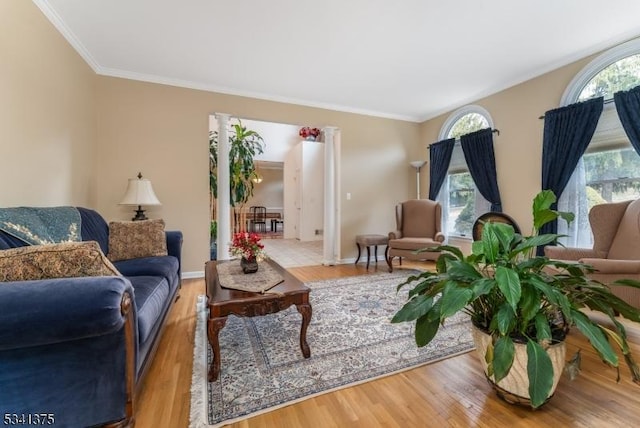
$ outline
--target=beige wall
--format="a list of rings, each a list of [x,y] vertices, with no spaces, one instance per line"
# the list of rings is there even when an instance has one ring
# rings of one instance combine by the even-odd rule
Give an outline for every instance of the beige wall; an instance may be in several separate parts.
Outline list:
[[[272,102],[109,77],[98,77],[96,90],[97,100],[97,208],[108,220],[129,218],[132,209],[117,205],[124,191],[127,179],[141,171],[153,184],[155,191],[163,206],[147,211],[151,217],[163,217],[169,229],[181,229],[185,235],[184,254],[184,272],[201,272],[208,253],[209,202],[208,197],[208,141],[209,115],[216,112],[228,113],[232,116],[284,123],[303,123],[319,127],[327,125],[337,126],[341,132],[341,187],[342,211],[341,216],[342,258],[355,257],[355,235],[362,233],[386,233],[393,228],[393,205],[415,193],[414,175],[407,163],[419,153],[418,124]],[[345,192],[351,192],[352,200],[345,200]]]
[[[1,0],[0,5],[0,146],[4,161],[0,173],[0,205],[83,205],[95,208],[109,220],[130,218],[132,209],[118,206],[128,180],[140,171],[151,180],[163,206],[149,210],[150,217],[164,217],[169,229],[180,229],[185,233],[184,272],[200,272],[208,253],[208,134],[210,113],[223,112],[238,117],[319,127],[330,125],[340,128],[339,169],[340,202],[341,258],[355,257],[354,236],[361,233],[386,233],[394,227],[393,205],[415,195],[415,174],[408,161],[426,158],[426,146],[435,141],[447,114],[419,124],[332,111],[95,75],[31,1]],[[504,210],[514,216],[526,230],[531,227],[530,202],[540,185],[542,121],[537,118],[548,109],[557,107],[562,93],[571,79],[589,61],[583,60],[476,102],[488,110],[501,134],[496,139],[496,160]],[[423,193],[428,189],[428,167],[421,176]]]
[[[91,206],[96,198],[93,185],[94,171],[94,97],[93,85],[96,75],[32,2],[21,0],[1,0],[0,5],[0,150],[2,161],[0,172],[0,206],[30,205],[35,206],[70,205]]]
[[[281,214],[284,206],[284,185],[283,168],[259,168],[258,171],[263,180],[259,183],[255,183],[253,195],[246,203],[246,207],[255,206],[266,206],[268,210],[273,211],[279,210]]]
[[[148,210],[150,217],[164,217],[169,229],[182,229],[185,235],[184,272],[201,272],[208,253],[208,146],[209,114],[224,111],[238,117],[285,123],[296,123],[319,127],[330,125],[339,127],[342,133],[341,175],[342,221],[342,258],[355,257],[354,235],[360,233],[385,233],[393,227],[392,205],[414,193],[412,175],[408,162],[418,154],[418,124],[179,88],[96,75],[31,1],[1,0],[0,7],[0,146],[4,163],[0,171],[0,206],[33,205],[81,205],[97,209],[108,220],[131,218],[132,208],[118,206],[127,182],[140,171],[151,180],[163,206]],[[352,200],[345,201],[344,192],[351,192]]]
[[[531,209],[531,200],[541,188],[541,168],[543,121],[538,118],[548,110],[558,107],[563,92],[574,76],[588,63],[590,59],[584,59],[472,103],[483,107],[488,110],[500,135],[494,135],[494,147],[498,180],[504,212],[513,216],[526,234],[532,226]],[[424,145],[437,141],[441,127],[451,112],[445,114],[425,122],[421,125],[420,138]],[[424,174],[426,179],[425,188],[428,189],[428,174]]]

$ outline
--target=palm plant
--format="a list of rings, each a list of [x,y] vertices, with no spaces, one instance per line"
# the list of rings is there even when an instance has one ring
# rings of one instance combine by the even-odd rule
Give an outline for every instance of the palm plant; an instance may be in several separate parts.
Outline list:
[[[640,383],[640,372],[628,345],[624,326],[615,317],[619,314],[634,322],[640,322],[640,311],[614,295],[608,286],[587,277],[594,268],[580,263],[569,263],[534,255],[537,247],[557,242],[558,234],[538,234],[541,226],[560,217],[568,221],[573,219],[573,214],[555,211],[550,208],[556,199],[552,191],[543,191],[536,196],[533,203],[534,230],[531,236],[524,237],[514,231],[512,226],[500,223],[486,223],[483,227],[481,240],[473,243],[471,255],[465,257],[458,248],[446,245],[429,249],[443,252],[436,263],[436,272],[425,272],[410,277],[398,286],[398,290],[410,284],[414,285],[408,295],[408,301],[393,317],[392,322],[415,321],[415,338],[418,346],[425,346],[433,339],[444,320],[461,311],[468,314],[473,325],[492,336],[484,358],[487,364],[487,376],[495,385],[509,374],[514,361],[515,343],[526,344],[528,387],[531,407],[539,407],[548,399],[553,385],[554,371],[546,350],[551,344],[563,341],[570,327],[576,326],[586,337],[605,363],[614,367],[620,366],[615,346],[621,351],[630,370],[634,382]],[[606,326],[591,319],[584,309],[604,313],[610,321]],[[640,288],[640,282],[623,279],[620,284]]]

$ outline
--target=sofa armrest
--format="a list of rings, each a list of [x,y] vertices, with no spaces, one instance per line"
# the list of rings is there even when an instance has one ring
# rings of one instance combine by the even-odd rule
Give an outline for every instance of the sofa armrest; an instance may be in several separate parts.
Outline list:
[[[183,235],[181,231],[165,231],[166,236],[167,248],[168,255],[174,256],[180,260],[181,258],[181,251],[183,240]]]
[[[623,275],[627,274],[631,275],[635,274],[636,275],[640,273],[640,260],[618,260],[612,259],[590,258],[583,258],[579,262],[590,265],[596,269],[597,273],[602,274],[614,274]]]
[[[137,327],[132,285],[125,277],[113,276],[10,282],[0,283],[0,399],[0,412],[35,413],[44,411],[55,414],[55,426],[132,426],[137,354]]]
[[[603,258],[607,255],[592,249],[555,246],[544,246],[544,252],[545,256],[552,259],[561,260],[572,260],[577,261],[583,258]]]
[[[118,331],[123,327],[126,317],[122,309],[123,299],[133,296],[133,289],[129,280],[120,276],[103,277],[62,278],[32,281],[6,282],[0,285],[0,350],[6,350],[58,343],[105,335]]]
[[[445,235],[441,232],[437,232],[434,238],[435,241],[442,243],[445,241]]]
[[[168,255],[176,257],[178,260],[178,277],[181,282],[181,253],[183,241],[183,235],[181,231],[166,231],[167,249]]]
[[[401,239],[402,237],[403,236],[401,231],[397,230],[395,231],[389,232],[388,236],[389,240],[396,239]]]

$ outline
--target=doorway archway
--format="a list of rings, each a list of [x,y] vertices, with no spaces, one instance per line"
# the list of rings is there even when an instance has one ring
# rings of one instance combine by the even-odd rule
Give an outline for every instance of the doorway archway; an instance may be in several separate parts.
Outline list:
[[[313,226],[323,241],[323,248],[322,265],[335,265],[339,257],[340,240],[339,223],[339,179],[339,159],[340,133],[338,128],[332,127],[322,127],[324,138],[319,143],[324,145],[322,177],[315,176],[314,181],[319,179],[323,181],[322,209],[323,213],[321,226]],[[255,161],[276,162],[285,162],[287,153],[291,150],[291,146],[302,143],[302,139],[297,134],[301,126],[281,123],[263,121],[247,118],[234,118],[224,114],[217,114],[210,117],[210,130],[219,130],[221,126],[229,126],[229,123],[239,119],[247,128],[255,130],[265,139],[265,154],[254,157]],[[219,217],[217,243],[219,251],[229,248],[221,240],[230,238],[230,234],[225,238],[223,232],[230,227],[222,224]],[[281,137],[275,137],[269,145],[268,139],[270,135],[279,133],[278,129],[288,135],[289,140],[285,145],[273,143]],[[287,228],[288,221],[284,221],[284,237],[295,237],[296,229]],[[298,214],[288,210],[284,202],[282,208],[284,218],[294,218]],[[305,182],[301,181],[299,190],[303,195]],[[283,188],[294,183],[288,183],[287,177],[284,177]],[[289,189],[285,192],[297,192],[299,189]],[[219,207],[218,212],[222,211],[223,207]],[[222,182],[219,177],[218,182]]]

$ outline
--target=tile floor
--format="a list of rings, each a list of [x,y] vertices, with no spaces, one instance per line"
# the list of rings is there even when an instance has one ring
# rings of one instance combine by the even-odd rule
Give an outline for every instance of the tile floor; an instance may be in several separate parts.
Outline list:
[[[285,268],[305,266],[322,265],[323,241],[308,241],[302,242],[296,239],[263,239],[262,242],[265,247],[265,251],[269,257]]]

